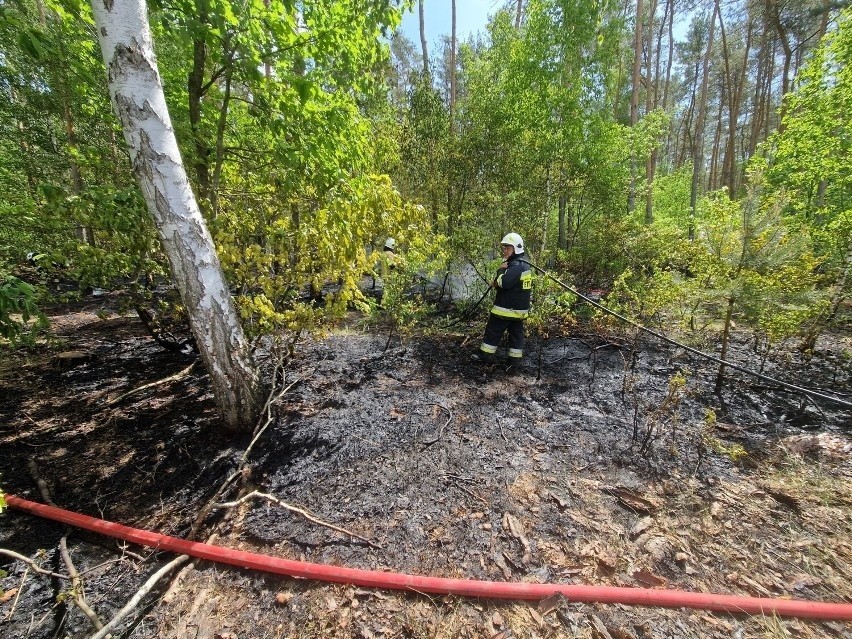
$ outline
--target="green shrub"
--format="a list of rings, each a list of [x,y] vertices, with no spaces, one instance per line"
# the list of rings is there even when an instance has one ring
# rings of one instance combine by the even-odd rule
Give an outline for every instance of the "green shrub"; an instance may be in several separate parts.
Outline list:
[[[11,275],[7,275],[1,280],[0,287],[0,337],[4,338],[15,344],[22,338],[32,334],[31,329],[40,330],[47,327],[47,319],[38,308],[35,301],[36,291],[34,287]]]

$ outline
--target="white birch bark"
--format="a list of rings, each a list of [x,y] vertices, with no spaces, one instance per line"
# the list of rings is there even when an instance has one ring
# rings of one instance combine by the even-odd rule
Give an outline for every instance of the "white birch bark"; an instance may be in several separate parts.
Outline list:
[[[211,380],[214,396],[229,430],[251,430],[258,412],[259,380],[213,242],[188,181],[169,116],[154,52],[145,0],[91,0],[97,28],[97,33],[107,71],[110,96],[130,150],[133,171],[139,183],[169,261],[176,284],[189,315],[191,327]]]

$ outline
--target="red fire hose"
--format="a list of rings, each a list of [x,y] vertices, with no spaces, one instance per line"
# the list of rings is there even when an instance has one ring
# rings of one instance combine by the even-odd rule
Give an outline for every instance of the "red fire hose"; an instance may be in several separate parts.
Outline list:
[[[540,600],[559,593],[570,602],[620,603],[627,605],[681,607],[737,613],[784,616],[828,620],[852,620],[852,604],[748,597],[679,591],[621,587],[477,581],[429,577],[357,569],[289,560],[180,539],[134,528],[8,495],[6,499],[9,506],[35,515],[134,543],[230,565],[293,577],[369,587],[448,595],[513,600]]]

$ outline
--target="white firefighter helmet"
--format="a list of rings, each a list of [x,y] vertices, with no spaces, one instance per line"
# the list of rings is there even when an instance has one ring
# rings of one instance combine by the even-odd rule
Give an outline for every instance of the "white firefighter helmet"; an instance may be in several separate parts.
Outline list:
[[[524,247],[522,238],[519,234],[512,232],[505,235],[501,241],[501,245],[509,245],[513,247],[515,254],[519,255],[524,253]]]
[[[396,246],[396,241],[393,237],[388,237],[384,244],[384,248],[390,250],[394,250]]]

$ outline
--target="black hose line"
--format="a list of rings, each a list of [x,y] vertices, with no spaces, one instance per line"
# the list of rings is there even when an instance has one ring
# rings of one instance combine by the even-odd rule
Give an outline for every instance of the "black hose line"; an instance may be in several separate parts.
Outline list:
[[[491,290],[490,285],[485,291],[479,300],[476,302],[474,306],[467,311],[461,315],[455,320],[447,324],[442,327],[444,329],[448,328],[468,319],[473,316],[477,309],[484,300],[488,294]]]
[[[679,342],[668,337],[620,314],[607,308],[595,301],[573,289],[543,269],[526,260],[518,260],[528,265],[566,290],[572,293],[598,309],[655,337],[665,342],[682,348],[696,355],[755,377],[760,379],[809,396],[824,399],[846,407],[852,408],[852,402],[811,389],[792,384],[770,377],[701,351]]]

